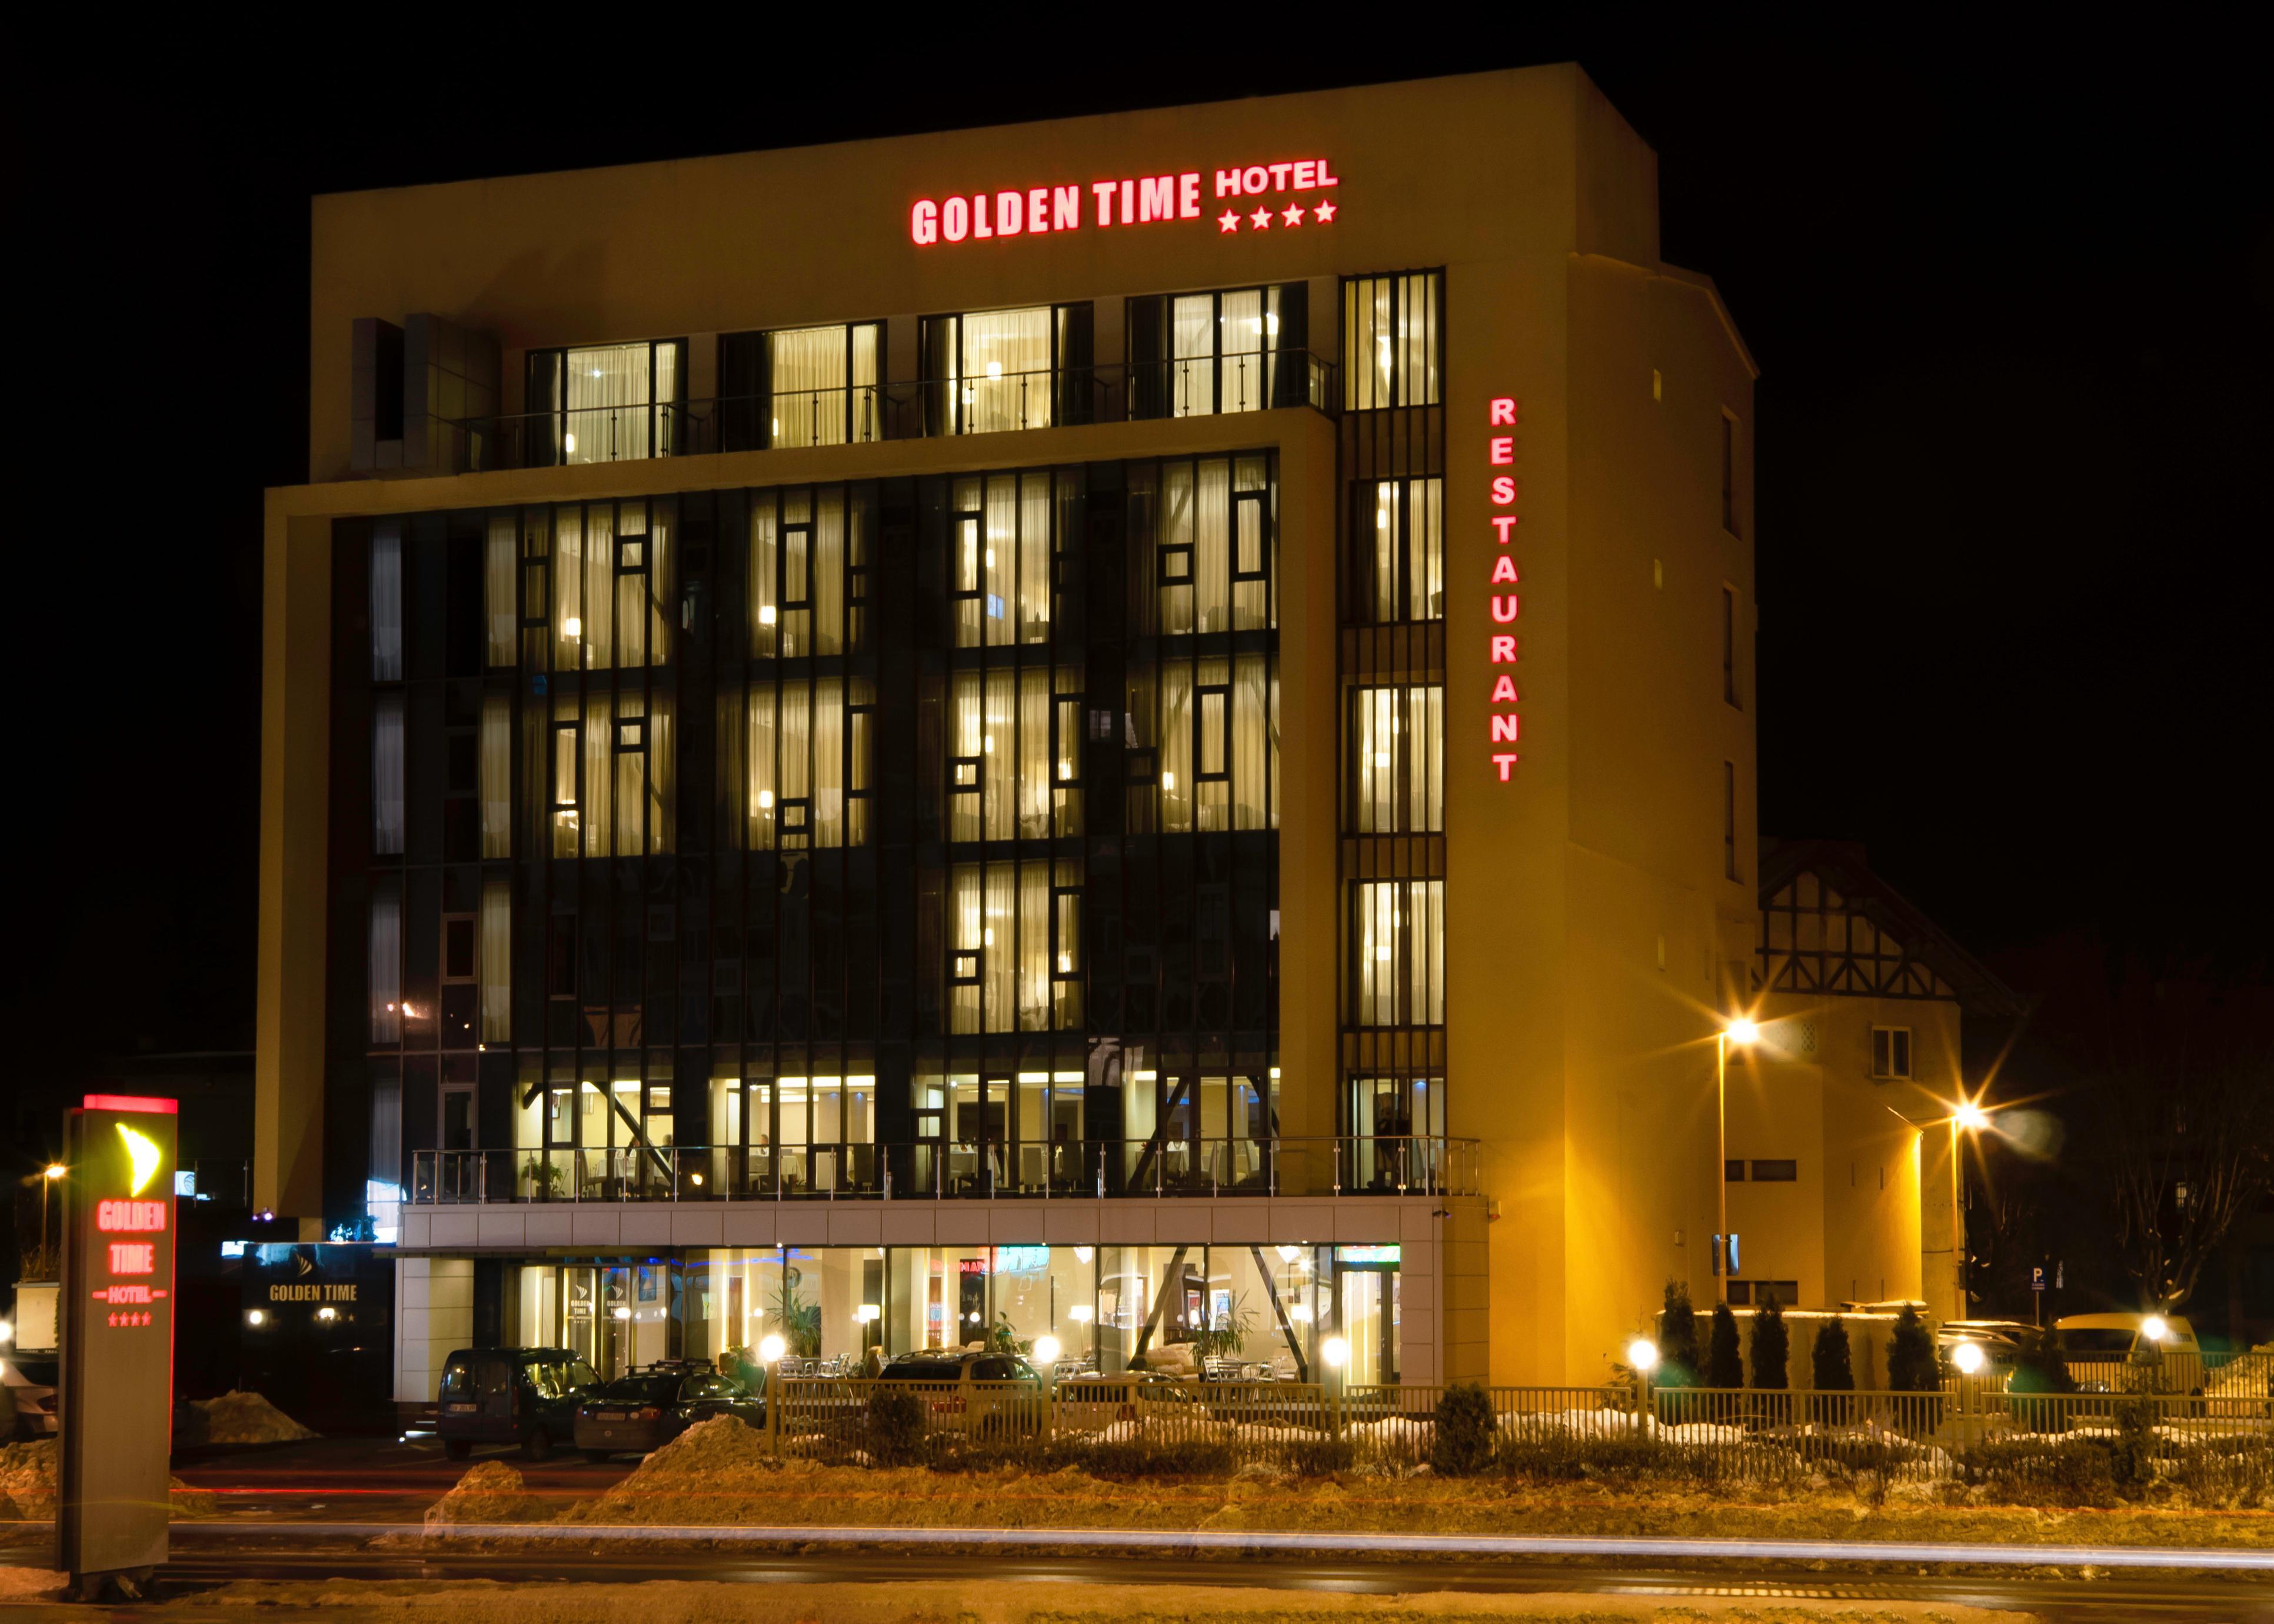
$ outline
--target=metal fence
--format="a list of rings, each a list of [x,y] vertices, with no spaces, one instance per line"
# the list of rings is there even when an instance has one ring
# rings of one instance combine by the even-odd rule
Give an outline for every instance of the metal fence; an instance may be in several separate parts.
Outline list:
[[[1480,1470],[1548,1481],[1658,1474],[1699,1484],[1790,1485],[1871,1472],[1884,1483],[2030,1485],[2123,1482],[2120,1446],[2136,1473],[2274,1492],[2274,1398],[2107,1394],[2015,1395],[1984,1387],[1928,1393],[1608,1387],[1488,1387],[1489,1435],[1469,1458]],[[1041,1466],[1084,1465],[1108,1472],[1219,1475],[1253,1465],[1289,1471],[1410,1473],[1434,1462],[1442,1387],[1261,1381],[1166,1381],[1101,1377],[1042,1387],[1022,1382],[902,1382],[805,1378],[777,1380],[766,1417],[769,1445],[778,1452],[838,1464],[959,1466],[1004,1461]]]

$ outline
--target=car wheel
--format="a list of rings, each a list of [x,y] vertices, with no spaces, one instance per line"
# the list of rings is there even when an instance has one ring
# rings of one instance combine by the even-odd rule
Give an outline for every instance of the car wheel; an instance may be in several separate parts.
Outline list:
[[[443,1446],[446,1457],[452,1461],[463,1461],[469,1458],[471,1451],[471,1441],[467,1440],[452,1439],[444,1440]]]
[[[591,1464],[605,1464],[610,1458],[610,1452],[600,1449],[586,1448],[582,1451],[584,1460]]]
[[[523,1440],[521,1450],[525,1459],[537,1462],[545,1461],[550,1455],[553,1445],[551,1435],[546,1428],[540,1426],[534,1429]]]

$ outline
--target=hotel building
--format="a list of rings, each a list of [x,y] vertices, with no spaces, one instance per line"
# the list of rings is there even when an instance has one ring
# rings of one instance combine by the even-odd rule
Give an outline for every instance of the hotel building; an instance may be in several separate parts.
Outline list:
[[[396,1399],[430,1401],[441,1356],[467,1343],[573,1344],[604,1368],[761,1342],[825,1360],[1043,1331],[1107,1368],[1177,1350],[1310,1377],[1339,1336],[1357,1381],[1595,1380],[1673,1278],[1712,1298],[1721,1169],[1715,1034],[1766,983],[1754,804],[1752,364],[1710,280],[1660,259],[1654,156],[1578,70],[1567,66],[837,146],[318,198],[313,207],[310,484],[268,493],[257,1198],[318,1237],[348,1225],[397,1247]],[[1764,1208],[1755,1251],[1812,1301],[1846,1296],[1867,1253],[1890,1296],[1921,1285],[1921,1176],[1909,1127],[1909,1179],[1888,1202]],[[1821,1185],[1829,1150],[1789,1147],[1772,1111],[1729,1139]]]

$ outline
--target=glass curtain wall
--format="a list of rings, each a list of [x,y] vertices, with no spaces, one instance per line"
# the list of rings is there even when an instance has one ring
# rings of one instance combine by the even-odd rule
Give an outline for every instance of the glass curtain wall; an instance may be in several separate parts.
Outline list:
[[[876,510],[873,487],[833,485],[755,492],[751,500],[749,572],[750,589],[749,650],[753,658],[769,659],[839,655],[864,648],[870,572],[876,547]]]

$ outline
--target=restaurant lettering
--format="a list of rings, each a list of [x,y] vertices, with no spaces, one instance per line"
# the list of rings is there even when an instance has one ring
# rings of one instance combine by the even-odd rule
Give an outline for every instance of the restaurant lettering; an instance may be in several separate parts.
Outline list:
[[[1489,659],[1493,678],[1488,719],[1490,757],[1501,783],[1510,782],[1519,755],[1512,748],[1519,740],[1520,717],[1512,708],[1520,702],[1514,669],[1520,660],[1520,640],[1512,628],[1519,614],[1518,575],[1513,550],[1520,487],[1512,470],[1516,460],[1513,434],[1495,432],[1517,425],[1517,402],[1511,397],[1495,397],[1488,402],[1487,459],[1495,549],[1487,592],[1490,619]]]

